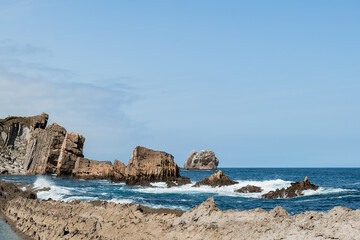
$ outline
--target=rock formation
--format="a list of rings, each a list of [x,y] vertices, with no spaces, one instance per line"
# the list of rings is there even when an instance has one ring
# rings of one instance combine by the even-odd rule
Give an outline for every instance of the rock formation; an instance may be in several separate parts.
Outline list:
[[[250,185],[246,185],[248,186],[245,186],[239,189],[235,190],[235,192],[242,193],[258,193],[262,192],[262,191],[261,187]]]
[[[188,180],[189,183],[191,181],[186,178],[180,177],[180,168],[173,160],[174,157],[172,155],[165,152],[152,150],[141,146],[137,146],[133,151],[131,157],[125,170],[126,182],[127,185],[140,185],[149,186],[150,182],[171,181],[178,181],[180,182]]]
[[[73,178],[80,179],[94,180],[103,179],[108,179],[114,182],[125,182],[125,176],[124,176],[126,165],[117,160],[114,161],[114,164],[109,164],[106,162],[102,162],[79,157],[76,162],[72,174]]]
[[[70,176],[75,166],[75,164],[78,158],[83,158],[83,147],[85,140],[85,138],[80,134],[72,132],[68,132],[65,137],[64,141],[61,148],[57,166],[57,175],[60,176]]]
[[[305,177],[304,181],[294,182],[296,183],[291,183],[291,186],[287,188],[277,189],[274,191],[270,191],[269,193],[262,195],[262,198],[268,199],[287,198],[291,198],[295,197],[302,196],[304,190],[317,190],[319,187],[315,185],[310,183],[308,177]]]
[[[150,182],[165,181],[170,181],[176,186],[189,183],[191,179],[180,177],[180,169],[173,160],[173,156],[167,153],[153,150],[138,146],[134,150],[127,166],[117,160],[112,164],[108,161],[102,162],[85,158],[83,154],[83,148],[85,139],[81,134],[72,132],[67,132],[65,128],[55,123],[46,127],[49,115],[43,112],[41,115],[30,117],[10,117],[0,120],[0,173],[19,174],[57,174],[57,176],[73,176],[74,178],[91,179],[108,179],[117,182],[125,182],[129,185],[150,185]]]
[[[201,150],[200,152],[196,152],[194,149],[189,155],[186,160],[184,164],[184,169],[189,170],[216,170],[219,163],[219,161],[216,157],[214,152],[213,151],[205,150]]]
[[[268,212],[259,208],[253,210],[241,211],[228,210],[222,211],[218,209],[213,198],[208,200],[186,212],[168,209],[152,209],[136,204],[118,204],[110,202],[100,201],[83,202],[78,200],[70,202],[47,200],[37,200],[35,195],[24,194],[19,190],[5,190],[9,192],[17,192],[18,197],[2,201],[4,195],[0,196],[0,211],[8,222],[12,223],[13,228],[22,232],[30,239],[37,239],[41,240],[50,239],[101,239],[105,240],[116,239],[132,239],[136,240],[145,239],[204,239],[215,240],[222,239],[226,240],[235,239],[241,240],[256,239],[345,239],[358,239],[360,234],[360,210],[353,210],[342,207],[335,207],[327,213],[307,212],[290,216],[286,210],[279,206]]]
[[[239,183],[231,180],[230,180],[228,176],[224,174],[220,169],[217,173],[215,173],[208,178],[204,178],[199,182],[198,182],[192,187],[199,187],[202,185],[207,185],[213,187],[218,187],[232,185]]]

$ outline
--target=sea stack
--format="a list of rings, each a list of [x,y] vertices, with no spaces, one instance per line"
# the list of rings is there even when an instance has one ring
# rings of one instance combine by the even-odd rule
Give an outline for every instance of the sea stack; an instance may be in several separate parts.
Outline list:
[[[200,152],[196,152],[194,149],[188,156],[184,164],[184,169],[189,170],[217,170],[217,165],[218,167],[219,162],[218,158],[215,155],[214,151],[208,150],[201,150]]]

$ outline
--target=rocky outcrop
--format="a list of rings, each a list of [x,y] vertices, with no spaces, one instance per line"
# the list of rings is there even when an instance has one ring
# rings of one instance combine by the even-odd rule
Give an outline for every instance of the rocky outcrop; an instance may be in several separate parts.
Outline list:
[[[32,153],[31,148],[34,148],[34,145],[29,144],[30,139],[35,131],[44,131],[49,117],[47,113],[43,113],[37,116],[29,117],[16,117],[12,116],[4,119],[0,119],[0,172],[7,172],[13,174],[21,174],[26,173],[29,166],[25,165],[25,161],[31,156],[27,155]]]
[[[96,180],[101,179],[109,179],[114,182],[124,182],[125,178],[124,176],[126,165],[117,160],[114,161],[114,164],[110,164],[107,162],[102,162],[79,157],[76,162],[72,174],[73,178],[78,179]]]
[[[22,232],[30,239],[101,239],[105,240],[112,239],[194,239],[224,240],[237,239],[242,240],[257,239],[357,239],[360,234],[360,210],[353,210],[342,207],[335,207],[327,213],[306,212],[291,217],[286,210],[279,206],[270,211],[259,209],[243,211],[236,211],[232,210],[224,211],[219,210],[213,197],[186,212],[168,209],[152,209],[136,204],[117,204],[110,202],[101,201],[83,202],[78,200],[70,202],[47,200],[38,200],[19,193],[18,197],[10,199],[3,204],[0,210],[7,220],[13,223],[13,228]]]
[[[137,146],[133,151],[131,157],[125,170],[125,175],[129,178],[135,178],[139,180],[144,180],[152,182],[155,182],[171,180],[175,180],[180,177],[180,168],[173,160],[174,157],[172,155],[165,152],[152,150],[141,146]]]
[[[287,188],[277,189],[274,191],[270,191],[269,193],[262,195],[262,198],[268,199],[287,198],[292,198],[300,196],[302,196],[304,190],[317,190],[319,187],[315,185],[310,183],[308,177],[305,177],[304,181],[294,182],[296,183],[291,183],[291,186]]]
[[[184,164],[184,169],[189,170],[216,170],[219,163],[219,161],[216,157],[214,152],[213,151],[205,150],[201,150],[200,152],[196,152],[194,149],[189,155],[186,160]]]
[[[258,193],[262,192],[262,191],[261,187],[250,185],[246,185],[248,186],[245,186],[239,189],[235,190],[235,192],[242,193]]]
[[[8,202],[16,198],[35,199],[37,198],[36,193],[29,191],[23,191],[18,188],[15,183],[8,183],[2,180],[0,180],[0,211],[4,210],[6,206],[7,202]]]
[[[190,183],[190,179],[180,177],[180,169],[173,160],[173,156],[167,153],[153,150],[142,147],[136,147],[127,166],[116,160],[113,165],[108,161],[102,162],[84,158],[83,149],[85,139],[81,134],[72,132],[67,132],[65,128],[55,123],[47,127],[48,116],[45,112],[40,115],[31,117],[9,117],[5,119],[0,119],[0,174],[57,174],[57,176],[73,176],[74,178],[91,179],[108,179],[117,182],[125,182],[129,185],[150,185],[150,182],[165,181],[171,181],[177,186],[188,183]]]
[[[230,180],[228,176],[224,174],[220,169],[217,173],[215,173],[208,178],[204,178],[199,182],[198,182],[192,187],[200,187],[201,185],[205,185],[213,187],[218,187],[232,185],[239,183],[231,180]]]
[[[68,132],[65,137],[64,141],[61,148],[57,166],[57,175],[60,176],[68,176],[72,175],[72,172],[75,166],[75,164],[78,158],[82,158],[84,157],[83,152],[83,147],[85,140],[85,138],[80,134],[72,132]]]
[[[25,164],[25,171],[26,169],[28,174],[52,174],[56,173],[58,161],[60,154],[62,145],[64,141],[66,133],[66,129],[63,127],[55,123],[54,123],[43,129],[37,129],[33,132],[29,141],[24,166]]]

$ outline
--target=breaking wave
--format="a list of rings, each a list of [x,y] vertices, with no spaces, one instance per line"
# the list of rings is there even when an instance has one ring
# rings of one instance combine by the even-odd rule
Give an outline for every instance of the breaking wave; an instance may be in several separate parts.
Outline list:
[[[54,200],[63,200],[64,196],[71,194],[71,190],[72,188],[67,187],[63,187],[57,186],[54,182],[47,178],[43,176],[37,176],[37,178],[34,183],[34,189],[39,190],[39,191],[37,195],[39,199],[48,199],[50,198]]]

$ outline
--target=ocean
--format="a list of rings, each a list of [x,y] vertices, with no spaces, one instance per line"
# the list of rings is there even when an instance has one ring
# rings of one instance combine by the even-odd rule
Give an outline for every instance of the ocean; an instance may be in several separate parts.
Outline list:
[[[10,182],[23,182],[34,184],[36,188],[50,187],[51,191],[42,191],[38,193],[38,199],[45,199],[51,198],[55,200],[71,201],[77,199],[85,201],[98,200],[104,200],[119,203],[128,203],[141,204],[153,208],[167,208],[189,210],[210,197],[214,197],[217,205],[221,210],[245,210],[257,208],[268,210],[272,209],[279,205],[286,209],[291,215],[307,211],[326,212],[336,206],[342,206],[353,209],[360,209],[360,168],[219,168],[231,179],[240,183],[235,185],[215,188],[204,186],[197,188],[191,186],[195,183],[217,171],[192,171],[182,170],[180,175],[191,178],[192,184],[177,187],[167,188],[165,183],[153,183],[153,187],[129,187],[122,183],[112,183],[106,180],[84,181],[86,180],[74,180],[70,178],[58,178],[54,175],[36,176],[27,176],[1,175],[0,179]],[[317,191],[310,190],[306,191],[304,196],[288,199],[260,199],[261,195],[277,188],[287,188],[291,182],[304,180],[305,176],[309,177],[310,182],[320,187]],[[263,193],[253,193],[245,194],[234,192],[238,189],[249,184],[263,188]]]

